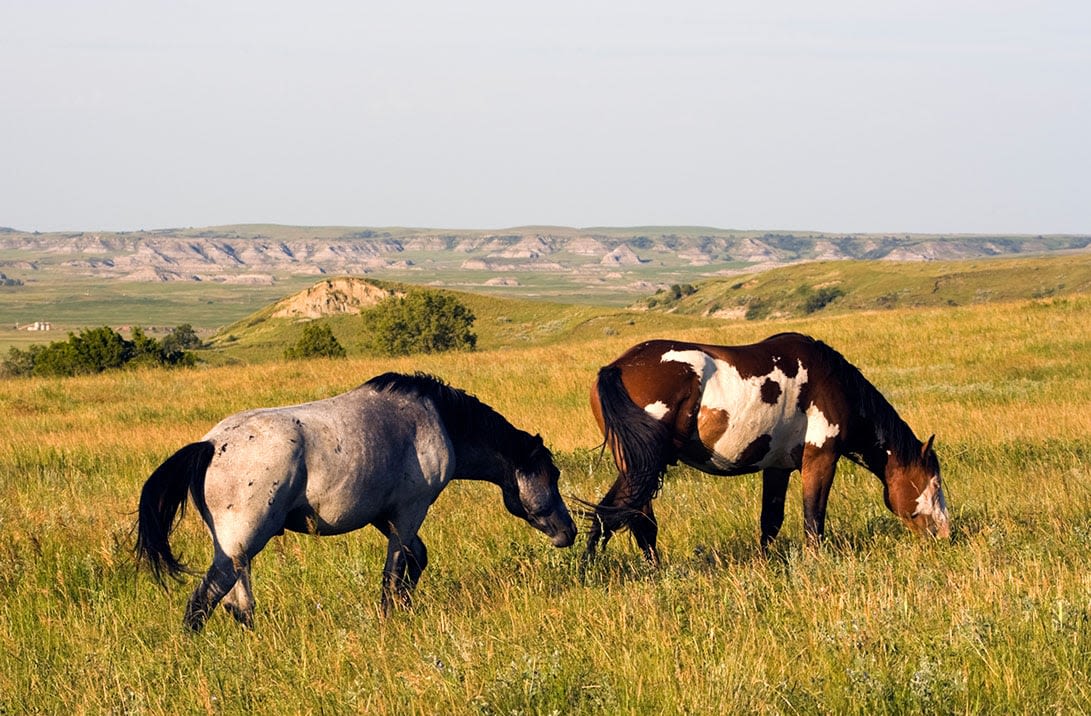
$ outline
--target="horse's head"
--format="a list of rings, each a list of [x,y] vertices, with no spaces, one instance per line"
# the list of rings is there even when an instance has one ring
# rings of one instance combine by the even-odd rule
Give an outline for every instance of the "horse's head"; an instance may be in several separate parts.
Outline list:
[[[530,525],[548,535],[555,547],[566,547],[572,544],[576,535],[576,526],[558,490],[559,471],[553,462],[551,454],[538,434],[531,438],[529,451],[514,466],[510,478],[501,482],[504,504],[510,513],[527,521]]]
[[[891,456],[887,463],[886,482],[887,501],[892,511],[901,517],[914,533],[948,539],[950,535],[948,514],[938,459],[933,449],[934,435],[922,447],[919,454],[905,464]]]

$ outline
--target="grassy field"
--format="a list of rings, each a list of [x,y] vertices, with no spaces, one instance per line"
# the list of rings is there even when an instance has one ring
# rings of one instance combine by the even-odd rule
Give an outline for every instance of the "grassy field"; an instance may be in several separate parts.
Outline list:
[[[168,371],[137,371],[71,379],[19,379],[0,383],[0,713],[483,713],[1070,713],[1091,711],[1091,366],[1091,296],[1013,302],[822,316],[809,319],[728,323],[639,313],[603,328],[589,315],[570,339],[411,359],[277,362]],[[768,560],[758,557],[759,478],[717,479],[684,469],[673,468],[657,504],[664,566],[651,571],[624,534],[583,574],[578,549],[554,550],[541,535],[507,515],[493,486],[456,482],[439,498],[421,532],[432,557],[411,610],[384,622],[378,615],[378,584],[385,543],[374,530],[322,539],[290,534],[274,540],[255,562],[257,630],[246,633],[221,611],[199,637],[184,633],[179,622],[192,581],[164,593],[132,565],[130,528],[141,482],[162,459],[230,413],[247,407],[305,401],[349,389],[382,370],[427,370],[473,392],[521,426],[541,433],[557,455],[565,495],[596,499],[613,479],[585,402],[596,369],[639,339],[661,334],[722,343],[743,343],[780,330],[803,330],[836,346],[876,384],[922,437],[936,432],[953,522],[950,545],[917,541],[882,505],[880,484],[867,472],[843,462],[830,501],[827,543],[818,554],[803,551],[798,479],[793,480],[785,529]],[[203,569],[211,549],[202,524],[190,513],[174,538],[178,551]]]

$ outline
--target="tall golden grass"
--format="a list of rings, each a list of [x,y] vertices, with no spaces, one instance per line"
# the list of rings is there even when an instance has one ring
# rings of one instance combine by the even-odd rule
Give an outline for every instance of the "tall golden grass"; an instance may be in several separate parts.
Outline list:
[[[827,341],[863,370],[922,437],[936,432],[953,521],[951,544],[918,542],[883,508],[878,481],[855,465],[842,464],[831,496],[827,543],[819,553],[803,551],[798,486],[793,483],[784,532],[767,560],[756,550],[760,479],[720,479],[673,467],[658,503],[664,564],[652,571],[623,534],[597,563],[582,570],[578,548],[561,551],[506,513],[493,486],[456,482],[437,501],[421,532],[432,557],[411,610],[384,622],[376,608],[384,541],[370,530],[323,540],[292,534],[274,540],[256,560],[257,630],[246,633],[221,612],[198,637],[184,633],[179,622],[191,581],[164,593],[132,568],[130,529],[140,485],[157,463],[228,414],[249,407],[300,402],[344,391],[385,370],[433,372],[492,405],[520,427],[541,433],[558,457],[565,495],[597,499],[614,477],[586,405],[596,368],[652,333],[638,318],[618,334],[572,343],[392,360],[314,361],[0,382],[0,713],[732,713],[1077,712],[1091,710],[1091,474],[1091,296],[921,311],[892,311],[768,323],[688,322],[670,336],[708,342],[741,344],[781,330],[801,330]],[[202,525],[191,513],[175,537],[178,551],[202,571],[211,549]]]

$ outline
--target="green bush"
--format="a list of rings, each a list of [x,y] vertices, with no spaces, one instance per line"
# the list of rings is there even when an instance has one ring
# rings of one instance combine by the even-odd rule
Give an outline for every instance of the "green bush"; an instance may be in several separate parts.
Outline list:
[[[185,323],[175,327],[171,331],[161,342],[164,349],[169,352],[179,351],[187,349],[198,349],[203,347],[203,343],[196,333],[191,324]]]
[[[304,327],[302,337],[292,346],[286,349],[285,357],[289,359],[301,359],[322,357],[331,358],[341,358],[346,356],[346,351],[334,335],[328,324],[322,323],[309,323]]]
[[[401,297],[391,297],[362,314],[370,336],[370,348],[377,353],[387,355],[407,355],[417,353],[434,353],[455,350],[473,350],[476,346],[476,336],[471,330],[475,317],[468,308],[451,295],[432,291],[414,290]]]
[[[804,313],[810,314],[822,309],[831,302],[845,295],[845,293],[841,288],[835,287],[824,287],[813,292],[806,296],[803,306]]]
[[[33,345],[25,352],[12,347],[0,370],[6,376],[68,376],[97,373],[130,365],[192,365],[195,361],[194,355],[180,349],[172,349],[145,334],[141,328],[135,327],[132,332],[132,340],[125,339],[121,334],[105,326],[70,334],[66,341],[55,341],[45,346]]]

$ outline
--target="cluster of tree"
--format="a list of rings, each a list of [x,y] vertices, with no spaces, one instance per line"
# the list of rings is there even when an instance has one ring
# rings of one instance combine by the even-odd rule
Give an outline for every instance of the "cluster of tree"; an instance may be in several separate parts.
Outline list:
[[[67,340],[53,342],[47,345],[32,345],[26,350],[11,348],[2,365],[3,374],[11,376],[66,376],[95,373],[118,368],[137,365],[186,366],[195,364],[195,356],[186,349],[201,347],[201,342],[190,324],[181,324],[161,340],[149,336],[139,327],[133,328],[130,340],[106,326],[84,330],[77,334],[70,334]]]
[[[693,295],[698,289],[691,284],[673,284],[667,289],[659,288],[655,295],[647,300],[647,304],[648,308],[664,307],[669,306],[674,303],[685,297]]]
[[[290,359],[299,359],[323,357],[330,358],[340,358],[346,356],[346,351],[334,335],[328,323],[311,323],[305,324],[302,337],[294,344],[285,350],[285,358]]]
[[[807,285],[803,285],[798,287],[794,293],[786,295],[777,302],[772,299],[752,298],[747,302],[747,310],[745,316],[747,320],[758,320],[766,318],[773,314],[775,310],[797,313],[812,314],[825,308],[831,303],[846,295],[842,288],[835,286],[829,286],[815,289]]]
[[[161,340],[149,336],[139,327],[133,329],[129,340],[109,327],[87,329],[47,345],[33,345],[27,350],[11,348],[7,357],[0,365],[0,373],[9,376],[65,376],[95,373],[131,365],[185,366],[195,364],[195,355],[187,350],[203,345],[189,323],[175,328]],[[363,313],[365,339],[363,349],[376,354],[392,356],[460,350],[475,350],[477,338],[472,329],[475,317],[470,309],[449,294],[425,290],[410,290],[404,295],[391,297]],[[346,357],[346,352],[327,322],[312,322],[304,326],[302,336],[284,351],[287,359]]]
[[[476,316],[452,295],[428,290],[412,290],[402,296],[393,296],[361,314],[361,319],[364,323],[364,349],[378,355],[395,356],[456,350],[474,350],[477,339],[471,328]],[[301,338],[285,350],[285,357],[291,359],[323,357],[330,358],[344,357],[346,352],[328,324],[313,322],[305,325]]]
[[[477,338],[471,329],[476,316],[466,306],[449,294],[423,290],[411,290],[404,295],[389,298],[362,314],[369,342],[368,348],[378,354],[395,356],[419,353],[434,353],[455,350],[471,351],[475,349]]]

